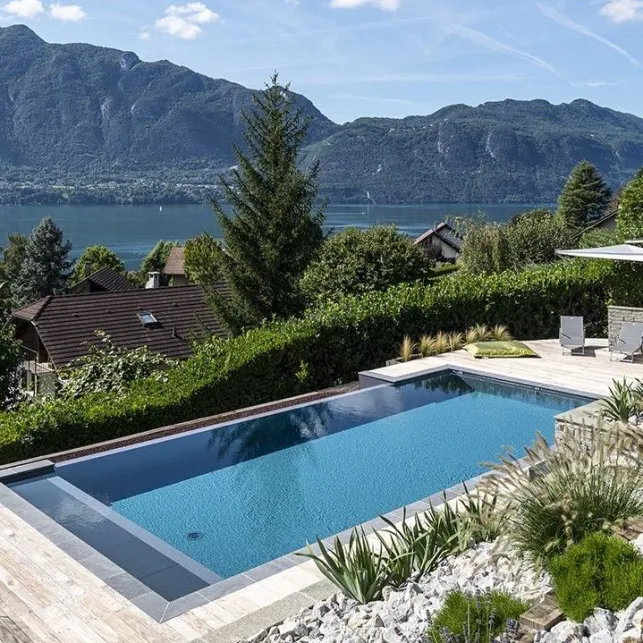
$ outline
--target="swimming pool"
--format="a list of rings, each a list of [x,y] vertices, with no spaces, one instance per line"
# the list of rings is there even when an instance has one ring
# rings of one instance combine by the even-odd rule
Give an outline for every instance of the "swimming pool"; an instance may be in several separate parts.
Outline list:
[[[397,385],[383,385],[305,405],[57,464],[52,474],[11,484],[10,488],[169,601],[211,584],[243,573],[314,542],[414,502],[483,472],[482,462],[495,460],[505,448],[514,448],[519,454],[539,430],[548,440],[554,436],[554,416],[592,401],[588,398],[525,387],[470,375],[449,372]]]

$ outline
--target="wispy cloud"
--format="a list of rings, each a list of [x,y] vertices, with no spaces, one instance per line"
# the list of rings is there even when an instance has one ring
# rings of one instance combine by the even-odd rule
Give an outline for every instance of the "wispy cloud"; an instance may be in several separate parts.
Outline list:
[[[623,85],[625,81],[612,81],[590,80],[586,80],[582,81],[569,81],[569,84],[574,87],[594,88],[611,87]]]
[[[330,4],[331,8],[348,9],[371,5],[384,10],[391,11],[395,11],[399,8],[401,0],[331,0]]]
[[[203,2],[190,2],[182,5],[170,5],[165,11],[164,15],[155,21],[154,26],[157,30],[172,37],[189,40],[194,39],[201,35],[202,31],[202,25],[220,21],[220,16],[212,10]],[[144,29],[139,37],[146,39],[143,34],[148,34],[149,38],[149,31]]]
[[[65,22],[78,22],[82,20],[86,17],[86,14],[80,5],[62,5],[59,3],[54,3],[50,5],[50,14],[52,18]]]
[[[505,54],[522,59],[535,65],[553,74],[558,75],[558,73],[554,67],[545,60],[526,51],[512,46],[500,41],[485,33],[465,26],[452,24],[450,27],[451,31],[464,39],[496,52]]]
[[[584,25],[576,22],[552,7],[538,3],[539,10],[547,17],[568,29],[595,40],[625,57],[633,64],[639,66],[639,61],[627,51],[612,41],[594,32]]]
[[[525,82],[525,76],[518,74],[481,74],[427,73],[401,73],[390,72],[381,74],[351,75],[340,77],[334,75],[321,76],[309,75],[299,83],[305,86],[318,86],[378,84],[403,84],[436,83],[460,84],[467,83],[484,83],[497,82],[502,83]]]
[[[643,20],[643,0],[610,0],[600,9],[599,13],[616,23],[621,23],[638,20]]]

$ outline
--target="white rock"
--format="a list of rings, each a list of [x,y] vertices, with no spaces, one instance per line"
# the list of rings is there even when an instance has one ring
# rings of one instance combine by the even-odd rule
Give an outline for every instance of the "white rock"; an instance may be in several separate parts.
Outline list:
[[[618,623],[618,618],[613,613],[608,610],[600,608],[595,608],[594,613],[583,622],[590,635],[597,633],[603,630],[608,630],[610,633],[614,631]]]
[[[534,643],[556,643],[556,637],[550,632],[542,630],[537,632],[534,636]]]
[[[299,637],[303,636],[307,634],[307,630],[303,623],[298,622],[293,620],[287,620],[278,627],[279,634],[286,639],[290,636],[295,636]]]
[[[614,637],[616,641],[628,630],[640,626],[640,615],[638,614],[643,608],[643,597],[638,597],[624,610],[620,618],[618,625],[614,631]],[[639,619],[637,623],[637,618]]]
[[[555,639],[558,643],[571,643],[575,641],[582,641],[585,633],[585,628],[583,624],[576,623],[572,621],[566,620],[552,627],[551,634],[554,635]]]
[[[613,636],[609,630],[606,629],[592,634],[589,638],[590,643],[613,643]]]

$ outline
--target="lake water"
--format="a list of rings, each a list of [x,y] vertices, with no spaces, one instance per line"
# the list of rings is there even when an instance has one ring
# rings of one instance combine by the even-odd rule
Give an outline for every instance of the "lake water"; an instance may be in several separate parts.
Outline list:
[[[158,206],[111,206],[0,206],[0,246],[4,245],[7,235],[16,232],[28,234],[43,217],[51,216],[73,244],[73,258],[77,257],[87,245],[105,245],[117,253],[130,269],[137,268],[143,258],[159,239],[184,241],[206,230],[216,237],[220,236],[220,230],[215,217],[206,205],[166,205],[161,212]],[[411,236],[417,236],[449,215],[468,214],[483,210],[489,219],[503,221],[518,213],[538,206],[515,204],[430,204],[417,206],[352,206],[332,205],[327,208],[326,229],[336,231],[352,226],[364,228],[381,223],[394,224]]]

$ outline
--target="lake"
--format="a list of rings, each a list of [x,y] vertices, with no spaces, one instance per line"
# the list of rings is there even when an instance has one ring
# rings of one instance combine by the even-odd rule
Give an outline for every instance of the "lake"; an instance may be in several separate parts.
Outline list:
[[[213,214],[206,205],[166,205],[161,212],[158,206],[151,205],[121,206],[79,206],[0,206],[0,246],[4,245],[7,235],[16,232],[28,234],[43,217],[51,216],[73,244],[73,258],[77,257],[87,245],[104,245],[116,252],[130,269],[138,268],[141,261],[159,239],[184,241],[206,230],[216,237],[220,236],[220,229]],[[364,228],[381,223],[397,225],[401,231],[415,237],[449,215],[466,214],[484,211],[490,220],[503,221],[518,213],[539,206],[520,204],[430,204],[407,206],[352,206],[332,205],[327,208],[326,229],[336,231],[352,226]]]

